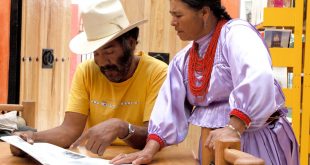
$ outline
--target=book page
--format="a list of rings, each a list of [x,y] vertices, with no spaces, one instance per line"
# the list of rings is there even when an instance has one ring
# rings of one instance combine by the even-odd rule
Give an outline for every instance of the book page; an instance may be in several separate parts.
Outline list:
[[[76,153],[72,151],[62,148],[52,144],[46,143],[34,143],[33,145],[28,143],[22,139],[18,136],[5,136],[0,138],[2,140],[13,145],[22,150],[34,158],[42,164],[47,165],[57,165],[61,164],[72,165],[110,165],[109,160],[107,160],[100,158],[92,158],[82,154]]]
[[[38,161],[42,164],[49,164],[48,160],[45,160],[45,153],[40,153],[36,152],[33,146],[22,139],[18,136],[2,136],[4,137],[0,137],[0,139],[22,150],[29,155]]]

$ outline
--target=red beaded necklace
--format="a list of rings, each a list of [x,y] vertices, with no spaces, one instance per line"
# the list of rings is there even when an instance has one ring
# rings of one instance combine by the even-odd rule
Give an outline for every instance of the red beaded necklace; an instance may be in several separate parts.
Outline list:
[[[196,97],[196,101],[200,102],[204,100],[207,93],[208,93],[207,89],[209,86],[210,79],[214,61],[215,54],[219,36],[223,25],[228,21],[226,20],[223,19],[219,20],[217,24],[213,35],[212,36],[210,43],[205,54],[203,58],[200,58],[198,54],[198,47],[199,45],[195,42],[193,42],[192,48],[191,48],[189,56],[190,56],[189,61],[188,71],[189,81],[189,85],[191,93]],[[195,73],[199,74],[203,77],[199,79],[198,79],[195,74]],[[198,97],[201,96],[203,97]]]

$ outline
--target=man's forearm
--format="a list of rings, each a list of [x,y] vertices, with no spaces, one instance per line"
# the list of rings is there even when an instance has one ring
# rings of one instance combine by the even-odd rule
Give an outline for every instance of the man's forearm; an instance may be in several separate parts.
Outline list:
[[[129,128],[129,123],[122,121],[120,125],[120,127],[119,138],[123,140],[125,142],[130,146],[134,148],[141,149],[143,149],[146,143],[147,136],[148,134],[147,130],[148,122],[145,123],[144,126],[131,125],[131,128]],[[128,138],[126,137],[130,134],[130,130],[129,129],[135,130],[134,131],[134,133]]]
[[[139,126],[133,125],[133,127],[135,130],[134,134],[129,138],[126,140],[124,140],[127,144],[134,148],[139,149],[143,149],[146,143],[147,135],[148,135],[147,128],[148,127],[143,126]]]
[[[33,137],[35,142],[45,142],[53,144],[64,148],[68,148],[81,134],[81,132],[77,132],[72,130],[72,129],[64,127],[65,126],[59,126],[45,131],[37,132],[34,133],[34,137]]]

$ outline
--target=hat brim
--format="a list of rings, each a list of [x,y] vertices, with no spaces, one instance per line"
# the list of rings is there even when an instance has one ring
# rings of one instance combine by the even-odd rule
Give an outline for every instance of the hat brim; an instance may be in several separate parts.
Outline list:
[[[88,54],[93,52],[99,48],[103,46],[109,42],[115,39],[123,34],[140,25],[148,21],[146,20],[142,20],[135,23],[134,23],[122,30],[109,36],[96,40],[92,41],[88,41],[87,38],[86,33],[84,32],[82,32],[75,36],[70,42],[69,47],[71,51],[77,54]]]

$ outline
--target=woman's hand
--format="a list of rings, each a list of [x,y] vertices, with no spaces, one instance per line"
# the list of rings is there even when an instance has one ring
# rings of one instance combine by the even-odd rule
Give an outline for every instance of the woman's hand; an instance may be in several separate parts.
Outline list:
[[[223,128],[221,128],[210,131],[210,132],[206,140],[204,145],[205,147],[209,147],[211,149],[215,149],[215,143],[217,140],[224,139],[236,139],[236,138],[240,139],[240,138],[236,131],[232,130],[231,128],[225,127]]]
[[[230,117],[229,125],[224,127],[225,128],[216,129],[210,132],[205,142],[204,146],[213,149],[215,149],[215,143],[217,140],[224,139],[239,139],[241,138],[241,134],[245,131],[246,127],[243,121],[238,118],[234,116]]]
[[[35,143],[34,142],[34,132],[30,131],[25,131],[27,132],[15,132],[14,135],[16,135],[20,137],[27,142],[31,144]],[[15,156],[23,157],[26,156],[26,153],[12,145],[10,145],[10,149],[12,154]]]
[[[144,150],[129,154],[120,154],[118,155],[110,161],[111,164],[118,165],[120,164],[131,163],[135,165],[143,164],[147,164],[151,162],[153,158],[154,155]]]
[[[116,165],[127,163],[131,163],[136,165],[143,164],[147,164],[151,162],[155,154],[159,151],[160,147],[160,144],[157,142],[153,140],[149,140],[143,150],[134,153],[128,154],[120,154],[111,160],[110,163]]]

